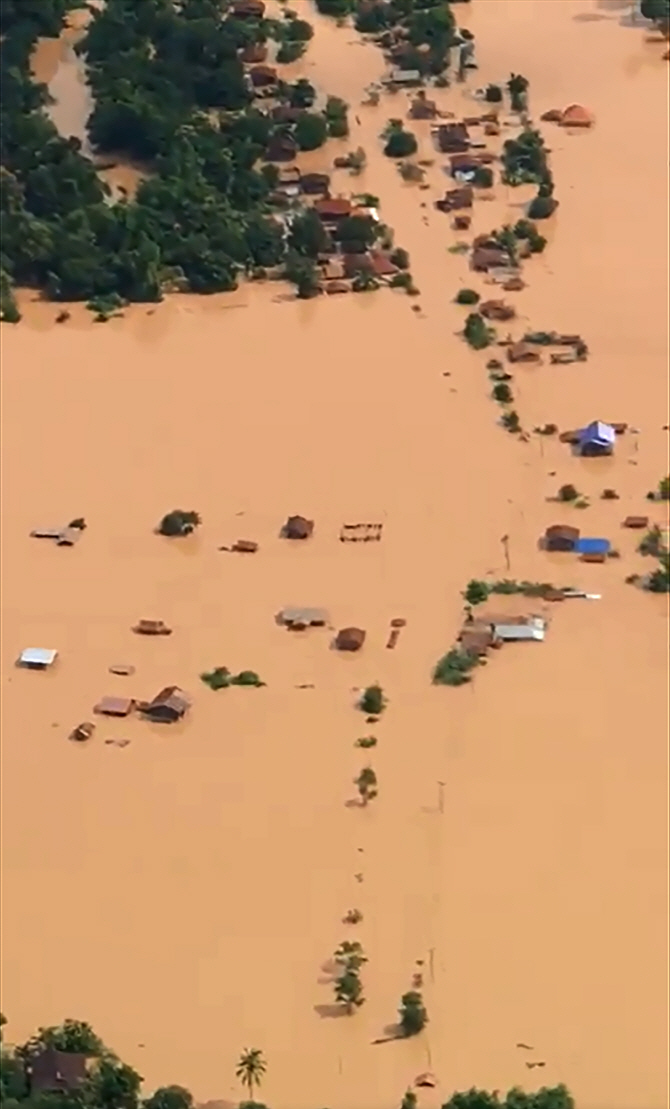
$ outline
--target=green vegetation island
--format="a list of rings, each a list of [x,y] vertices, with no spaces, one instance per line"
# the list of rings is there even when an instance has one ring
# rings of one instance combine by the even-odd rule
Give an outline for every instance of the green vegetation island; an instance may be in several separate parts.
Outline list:
[[[172,290],[204,294],[234,290],[240,275],[263,277],[269,268],[280,266],[305,297],[316,292],[313,260],[324,239],[311,208],[293,235],[277,214],[278,161],[290,160],[301,150],[316,150],[330,138],[348,135],[347,104],[329,96],[322,110],[316,107],[317,93],[308,80],[285,83],[274,66],[252,64],[267,57],[269,44],[274,41],[278,65],[297,60],[313,35],[311,24],[286,8],[281,19],[266,18],[264,3],[224,0],[108,0],[103,9],[93,11],[77,50],[84,57],[94,106],[86,125],[94,158],[85,157],[79,139],[62,137],[48,116],[49,92],[31,75],[31,57],[38,38],[59,36],[70,12],[83,6],[80,0],[3,0],[0,60],[2,86],[0,151],[2,252],[0,278],[0,319],[16,323],[20,317],[14,294],[15,287],[27,287],[54,301],[86,301],[103,319],[128,302],[157,302]],[[134,195],[114,201],[97,171],[104,158],[138,164],[146,175]],[[359,226],[348,229],[359,238],[375,239]]]
[[[195,1109],[196,1103],[189,1090],[179,1085],[162,1086],[149,1096],[142,1096],[142,1076],[110,1051],[88,1023],[67,1018],[60,1026],[42,1027],[24,1044],[11,1047],[2,1042],[0,1054],[0,1103],[3,1109]],[[559,1085],[528,1093],[516,1087],[501,1099],[500,1094],[475,1089],[453,1094],[441,1109],[576,1109],[574,1100],[565,1086]],[[263,1053],[259,1048],[244,1048],[234,1071],[243,1093],[238,1109],[270,1109],[256,1098],[269,1067]],[[400,1013],[404,1036],[419,1034],[427,1020],[417,993],[404,994]],[[387,1109],[417,1109],[417,1095],[410,1088],[399,1101]],[[342,960],[354,960],[357,954],[343,952]],[[0,1013],[0,1030],[7,1020]],[[356,967],[366,960],[359,958]]]

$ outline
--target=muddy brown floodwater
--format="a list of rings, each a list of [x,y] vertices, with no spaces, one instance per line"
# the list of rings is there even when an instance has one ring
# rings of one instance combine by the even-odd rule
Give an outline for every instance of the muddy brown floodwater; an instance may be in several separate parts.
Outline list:
[[[274,285],[206,299],[176,297],[155,308],[136,306],[102,328],[78,305],[67,325],[53,326],[58,306],[24,301],[24,321],[3,331],[3,567],[2,676],[3,1003],[13,1041],[69,1014],[85,1019],[153,1084],[183,1082],[200,1099],[238,1100],[234,1063],[244,1045],[261,1047],[269,1063],[261,1098],[276,1109],[389,1109],[420,1070],[436,1071],[441,1087],[422,1093],[421,1109],[434,1109],[456,1088],[568,1083],[581,1109],[666,1109],[667,1099],[668,864],[667,605],[624,584],[626,574],[646,567],[620,520],[649,508],[643,496],[667,470],[667,66],[643,27],[630,25],[626,5],[586,0],[477,0],[461,12],[479,42],[477,85],[521,71],[530,79],[533,114],[578,100],[597,116],[593,130],[573,135],[545,125],[561,204],[545,255],[526,265],[530,288],[514,297],[524,325],[583,333],[592,352],[587,364],[520,369],[514,382],[523,423],[577,426],[593,418],[627,421],[640,432],[620,439],[614,459],[580,463],[556,442],[520,444],[497,427],[483,361],[456,337],[464,313],[451,302],[458,285],[472,283],[465,260],[447,252],[454,233],[432,204],[447,182],[437,163],[428,173],[429,192],[406,185],[378,151],[383,122],[406,111],[405,95],[360,108],[363,88],[384,69],[378,50],[313,15],[317,36],[305,61],[292,68],[352,104],[353,144],[366,147],[369,167],[357,181],[336,173],[335,191],[368,190],[381,198],[383,215],[411,254],[422,315],[401,291],[281,304]],[[507,533],[513,576],[552,579],[602,593],[602,600],[555,605],[546,642],[506,648],[464,691],[430,686],[430,669],[457,634],[465,581],[504,568],[500,537]],[[557,514],[545,498],[569,480],[594,499],[581,529],[613,538],[623,557],[603,566],[539,553],[536,538]],[[104,693],[148,697],[170,681],[192,691],[195,705],[185,724],[163,729],[134,720],[100,725],[90,745],[68,744],[67,735]],[[365,1007],[351,1020],[321,1016],[332,997],[320,966],[348,933],[340,918],[354,905],[363,912]],[[369,729],[355,710],[355,688],[379,679],[391,699],[372,756],[381,794],[365,811],[345,807],[364,754],[353,743]],[[272,619],[285,604],[326,605],[335,625],[360,624],[369,634],[358,656],[335,656],[325,630],[289,636]],[[427,1032],[412,1041],[373,1045],[394,1016],[418,958],[426,961]],[[258,670],[268,688],[209,692],[197,674],[217,664]],[[527,194],[497,186],[495,201],[475,205],[474,230],[488,230],[517,215]],[[160,540],[151,528],[175,506],[198,509],[205,523],[185,542]],[[82,515],[89,528],[73,550],[29,539],[29,530]],[[28,644],[58,648],[59,663],[46,675],[15,670],[14,658]],[[342,521],[383,520],[383,542],[360,547],[337,542]],[[296,549],[277,538],[290,512],[315,518],[314,538]],[[144,641],[128,631],[140,616],[162,618],[175,629],[170,638]],[[261,544],[253,558],[221,554],[216,547],[244,536]],[[395,651],[384,650],[389,619],[408,619]],[[304,162],[323,169],[346,144],[334,142]],[[463,111],[464,92],[437,92],[441,107]],[[518,1041],[533,1045],[543,1070],[528,1070]],[[417,124],[423,157],[432,157],[427,124]],[[132,678],[107,673],[115,661],[136,666]],[[603,486],[617,487],[621,501],[599,501]],[[114,735],[132,740],[124,749],[103,743]]]

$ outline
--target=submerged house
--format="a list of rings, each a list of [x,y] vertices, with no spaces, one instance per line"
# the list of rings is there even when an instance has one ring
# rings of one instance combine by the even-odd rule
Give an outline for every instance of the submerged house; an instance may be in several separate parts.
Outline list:
[[[611,544],[609,540],[605,538],[589,537],[580,537],[576,542],[574,546],[574,551],[583,556],[596,556],[604,560],[611,550]]]
[[[354,627],[350,627],[339,630],[335,640],[335,646],[337,650],[350,652],[357,651],[362,647],[366,637],[366,632],[362,629]]]
[[[87,1079],[87,1055],[80,1053],[59,1051],[52,1047],[46,1047],[29,1055],[26,1060],[26,1072],[30,1093],[34,1095],[53,1092],[71,1093],[79,1089]]]
[[[289,516],[284,526],[282,533],[284,538],[299,540],[303,540],[308,538],[312,535],[314,528],[314,521],[308,519],[299,515]]]
[[[578,432],[577,444],[579,453],[583,456],[594,456],[611,455],[614,449],[616,434],[615,427],[600,421],[594,421]]]
[[[327,625],[329,621],[329,615],[326,609],[320,608],[289,607],[282,610],[280,614],[280,620],[283,625],[292,630],[303,630],[309,627],[323,627]]]
[[[169,723],[178,721],[186,714],[191,704],[189,697],[178,686],[168,686],[158,693],[151,702],[140,703],[138,707],[143,714],[154,722]]]
[[[55,661],[58,653],[56,649],[34,648],[27,648],[22,651],[18,661],[20,666],[30,669],[45,670],[49,668]]]
[[[495,638],[504,641],[522,641],[526,640],[543,641],[545,637],[546,621],[541,617],[535,616],[517,618],[507,617],[503,618],[498,622],[493,622],[493,633]]]
[[[575,550],[575,545],[580,537],[580,529],[569,525],[556,524],[547,528],[544,535],[543,546],[546,551],[561,552],[571,552]]]
[[[467,126],[463,123],[455,123],[439,126],[435,131],[435,138],[439,151],[445,154],[461,154],[469,151],[470,140]]]

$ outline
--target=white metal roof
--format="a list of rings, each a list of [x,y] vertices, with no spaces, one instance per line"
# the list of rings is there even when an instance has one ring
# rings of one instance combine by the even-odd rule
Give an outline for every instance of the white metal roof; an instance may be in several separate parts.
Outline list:
[[[55,660],[58,653],[56,649],[50,649],[29,647],[22,651],[19,660],[21,664],[29,666],[50,666]]]

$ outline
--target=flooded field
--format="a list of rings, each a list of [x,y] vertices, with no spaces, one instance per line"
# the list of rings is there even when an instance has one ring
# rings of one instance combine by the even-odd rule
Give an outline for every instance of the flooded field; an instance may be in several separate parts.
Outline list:
[[[380,149],[385,121],[407,114],[406,93],[362,107],[363,91],[385,68],[378,49],[313,14],[316,35],[305,60],[289,68],[351,104],[352,137],[302,157],[302,165],[324,170],[348,147],[364,146],[369,164],[358,179],[336,170],[333,194],[368,191],[380,197],[382,217],[411,256],[419,298],[396,291],[288,302],[281,285],[245,286],[234,294],[135,306],[102,327],[79,305],[56,327],[57,306],[22,297],[22,324],[2,329],[2,681],[3,1003],[13,1041],[67,1015],[86,1019],[153,1086],[175,1081],[226,1107],[241,1096],[233,1069],[243,1046],[261,1047],[269,1063],[260,1099],[276,1109],[391,1109],[420,1070],[434,1070],[440,1088],[422,1093],[420,1109],[435,1109],[457,1088],[567,1083],[581,1109],[666,1109],[668,1069],[668,610],[664,599],[630,588],[624,577],[649,568],[620,522],[630,513],[665,514],[644,496],[668,470],[668,211],[667,69],[661,46],[614,0],[475,0],[455,13],[476,35],[479,69],[468,85],[526,75],[533,117],[575,101],[589,106],[596,126],[577,134],[543,123],[560,203],[545,254],[526,263],[527,290],[509,295],[525,328],[580,332],[590,347],[586,364],[518,367],[514,389],[524,426],[579,427],[593,419],[625,421],[638,432],[621,437],[613,459],[579,461],[557,439],[520,442],[499,427],[484,363],[458,336],[466,311],[452,303],[459,286],[474,284],[465,258],[447,252],[457,236],[432,204],[449,187],[425,123],[415,123],[430,190],[407,185]],[[509,645],[463,690],[431,686],[431,669],[458,634],[467,580],[494,575],[554,581],[603,595],[553,606],[546,642]],[[163,729],[136,719],[101,722],[90,745],[68,744],[68,733],[104,694],[147,698],[173,682],[194,695],[186,722]],[[537,538],[550,523],[573,521],[546,498],[568,481],[592,498],[577,526],[612,539],[622,558],[595,566],[538,551]],[[348,933],[341,917],[359,907],[366,1004],[352,1019],[332,1018],[322,965]],[[328,630],[289,634],[274,623],[280,607],[327,606],[334,626],[367,629],[363,651],[348,658],[331,650]],[[58,124],[80,134],[85,103],[66,44],[43,47],[43,79],[59,85]],[[416,1040],[379,1044],[421,958],[429,1026]],[[517,220],[530,193],[497,185],[494,200],[474,205],[474,234]],[[258,671],[267,688],[211,691],[197,676],[217,665]],[[67,550],[28,538],[33,527],[60,525],[79,515],[89,524],[78,546]],[[175,507],[198,510],[204,525],[188,540],[162,540],[152,530]],[[356,710],[357,690],[375,680],[386,690],[390,706],[373,729]],[[60,660],[46,675],[15,669],[16,656],[27,645],[57,648]],[[369,760],[379,777],[379,798],[366,809],[352,808],[353,778]],[[341,545],[339,527],[357,519],[383,522],[381,543]],[[314,536],[302,545],[279,539],[281,525],[294,512],[315,520]],[[461,86],[429,94],[460,117],[477,109]],[[134,637],[129,628],[143,617],[164,619],[174,634],[157,640]],[[252,558],[216,550],[242,537],[260,543]],[[395,651],[385,650],[389,620],[407,619]],[[372,729],[379,741],[370,758],[353,743]],[[532,1045],[543,1070],[528,1070],[518,1041]],[[136,667],[130,678],[107,672],[120,661]],[[619,501],[600,500],[603,487],[616,487]],[[509,573],[500,540],[509,536]]]

